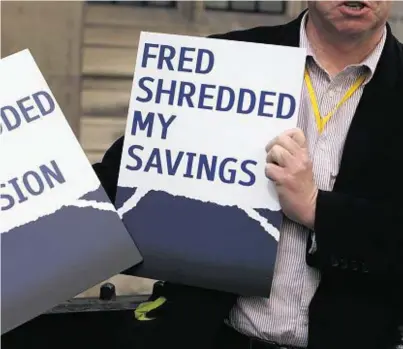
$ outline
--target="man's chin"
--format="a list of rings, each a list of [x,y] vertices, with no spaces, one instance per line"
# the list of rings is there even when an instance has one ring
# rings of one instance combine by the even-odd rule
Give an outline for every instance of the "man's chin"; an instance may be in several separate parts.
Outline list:
[[[367,25],[364,24],[366,23],[348,23],[348,24],[341,26],[338,27],[337,30],[341,36],[347,39],[350,38],[355,38],[365,36],[367,36],[370,31],[371,27]]]

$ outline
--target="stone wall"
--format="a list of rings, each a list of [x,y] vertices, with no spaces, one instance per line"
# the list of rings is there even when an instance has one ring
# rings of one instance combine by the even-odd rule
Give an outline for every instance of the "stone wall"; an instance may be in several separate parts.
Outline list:
[[[396,37],[402,42],[403,42],[403,1],[394,1],[391,13],[390,19],[390,23],[393,31]]]
[[[76,135],[79,136],[79,131],[81,111],[80,95],[81,87],[81,57],[84,3],[80,1],[15,1],[2,1],[1,6],[1,58],[27,48],[31,51],[37,63]],[[46,20],[43,19],[46,13]]]

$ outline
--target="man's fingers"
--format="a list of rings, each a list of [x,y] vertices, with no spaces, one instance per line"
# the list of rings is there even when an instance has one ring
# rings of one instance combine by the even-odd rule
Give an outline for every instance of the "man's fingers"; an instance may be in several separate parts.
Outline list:
[[[292,156],[290,152],[284,148],[277,144],[275,144],[270,150],[267,155],[266,160],[267,163],[273,163],[278,165],[282,167],[284,167],[292,161]]]
[[[305,147],[306,143],[306,138],[302,130],[297,128],[290,130],[289,136],[301,147]]]
[[[276,144],[280,145],[282,147],[287,150],[290,154],[295,155],[300,151],[301,147],[294,139],[287,135],[283,136],[278,137],[277,142]]]
[[[273,140],[269,142],[265,148],[266,152],[269,152],[274,145],[278,144],[288,150],[291,154],[295,154],[298,150],[300,148],[305,146],[306,140],[303,131],[297,128],[296,128],[285,131],[281,134],[273,139]]]
[[[284,176],[284,168],[281,167],[272,163],[270,163],[266,165],[265,169],[265,173],[266,177],[276,183],[281,181],[281,180]]]

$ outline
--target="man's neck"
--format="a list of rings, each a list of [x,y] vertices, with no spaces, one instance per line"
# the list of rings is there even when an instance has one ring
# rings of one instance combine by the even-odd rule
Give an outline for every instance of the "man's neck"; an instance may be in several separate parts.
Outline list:
[[[350,65],[361,63],[368,56],[372,53],[381,39],[384,31],[383,27],[364,37],[350,37],[348,38],[330,34],[323,30],[318,30],[316,26],[308,16],[306,27],[307,36],[311,46],[319,63],[330,75],[334,76]]]

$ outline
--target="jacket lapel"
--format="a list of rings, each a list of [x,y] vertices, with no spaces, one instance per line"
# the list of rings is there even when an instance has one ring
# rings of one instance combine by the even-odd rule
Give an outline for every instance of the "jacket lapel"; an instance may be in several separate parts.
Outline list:
[[[399,99],[403,98],[403,68],[401,63],[403,59],[402,48],[391,32],[391,28],[387,24],[387,37],[384,48],[374,75],[370,82],[366,85],[346,138],[338,176],[335,182],[334,191],[342,191],[346,189],[350,192],[358,189],[357,182],[357,176],[363,171],[379,160],[374,159],[375,153],[370,151],[383,139],[387,139],[391,129],[391,125],[395,124],[392,117],[403,118],[396,109]],[[299,47],[300,27],[305,10],[294,20],[285,25],[276,27],[274,38],[269,30],[263,42],[271,44]]]
[[[339,191],[346,189],[354,191],[357,187],[357,178],[360,174],[377,161],[381,161],[382,159],[376,159],[377,155],[375,150],[380,148],[376,145],[381,144],[381,140],[386,140],[390,131],[390,125],[394,125],[393,117],[401,117],[396,109],[399,98],[397,92],[402,90],[397,77],[402,75],[401,59],[399,53],[399,45],[394,37],[388,24],[387,29],[387,37],[384,48],[374,75],[370,82],[366,86],[347,135],[344,148],[338,176],[335,183],[334,190]]]

